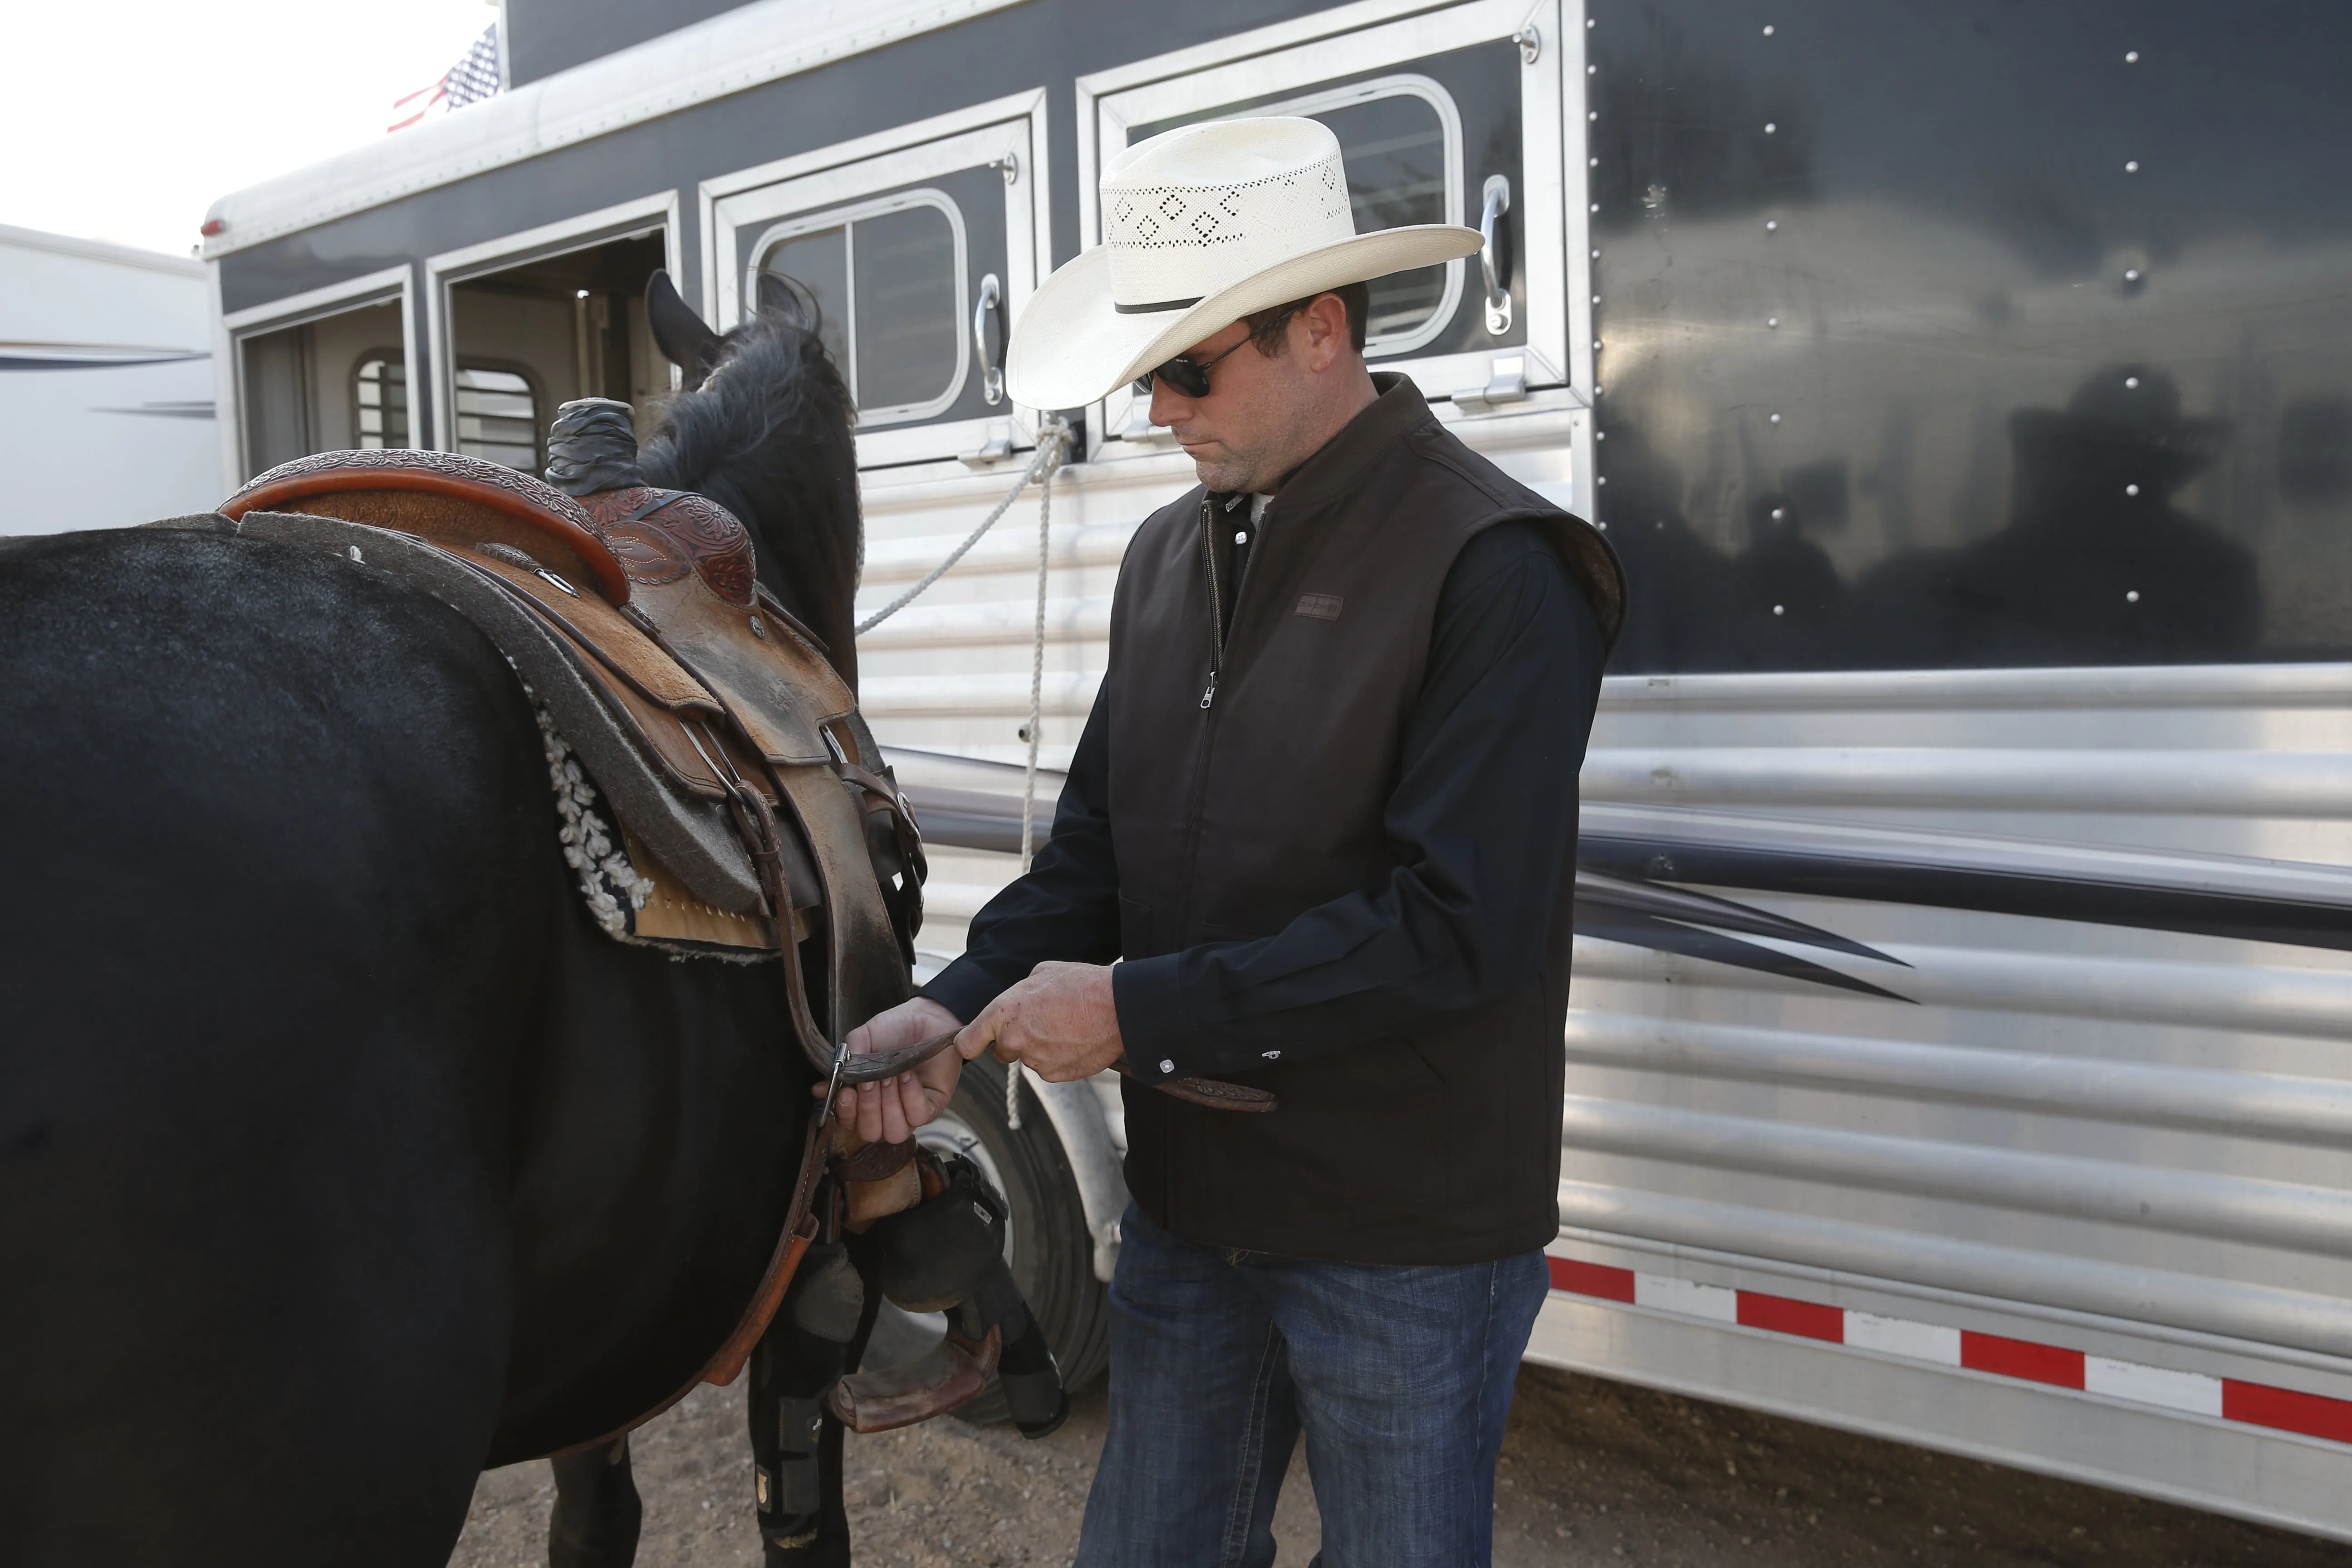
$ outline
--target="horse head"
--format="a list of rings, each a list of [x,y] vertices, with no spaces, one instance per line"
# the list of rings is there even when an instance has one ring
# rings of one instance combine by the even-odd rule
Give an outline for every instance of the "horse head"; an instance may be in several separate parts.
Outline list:
[[[666,272],[656,271],[647,288],[648,321],[657,346],[683,373],[685,389],[663,405],[661,425],[638,454],[645,483],[700,493],[719,503],[744,523],[754,540],[760,579],[824,645],[845,679],[856,686],[854,599],[862,565],[863,546],[851,394],[819,339],[814,304],[782,279],[762,276],[755,310],[743,323],[723,334],[712,331],[680,297]]]

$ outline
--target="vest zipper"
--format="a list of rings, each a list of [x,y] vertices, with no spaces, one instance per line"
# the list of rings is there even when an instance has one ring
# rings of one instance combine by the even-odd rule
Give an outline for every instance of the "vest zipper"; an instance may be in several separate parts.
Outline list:
[[[1224,628],[1220,613],[1222,595],[1214,548],[1214,522],[1213,502],[1205,498],[1202,503],[1201,537],[1209,585],[1209,605],[1212,624],[1211,663],[1206,685],[1199,703],[1200,709],[1210,710],[1215,694],[1220,668]]]
[[[1194,770],[1186,823],[1185,889],[1178,914],[1179,929],[1189,931],[1192,913],[1192,886],[1198,858],[1215,720],[1212,708],[1221,670],[1224,626],[1220,616],[1220,584],[1214,547],[1215,513],[1213,501],[1203,499],[1201,514],[1201,537],[1209,590],[1209,613],[1211,624],[1210,663],[1206,684],[1199,700],[1202,726],[1192,763]]]
[[[1212,660],[1207,683],[1198,705],[1204,710],[1212,707],[1221,671],[1223,643],[1238,616],[1240,594],[1246,583],[1247,563],[1235,584],[1231,617],[1220,620],[1219,608],[1222,599],[1215,545],[1218,524],[1212,503],[1203,500],[1202,539],[1209,584],[1212,624]]]

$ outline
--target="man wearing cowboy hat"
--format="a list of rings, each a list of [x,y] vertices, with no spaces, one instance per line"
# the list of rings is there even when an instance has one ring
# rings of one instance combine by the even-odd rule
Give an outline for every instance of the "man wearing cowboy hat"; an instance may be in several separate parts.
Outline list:
[[[1338,141],[1315,121],[1265,118],[1188,126],[1127,150],[1100,182],[1108,243],[1058,269],[1024,310],[1009,348],[1010,389],[1032,407],[1081,407],[1135,380],[1194,462],[1201,485],[1141,524],[1118,574],[1107,673],[1035,864],[972,921],[967,952],[913,1000],[852,1034],[853,1049],[908,1042],[964,1023],[956,1057],[856,1096],[862,1134],[896,1142],[946,1104],[961,1060],[990,1048],[1055,1082],[1124,1067],[1131,1204],[1111,1294],[1110,1422],[1077,1560],[1101,1565],[1270,1563],[1275,1494],[1303,1430],[1330,1565],[1484,1563],[1490,1553],[1493,1470],[1517,1367],[1549,1278],[1540,1249],[1554,1237],[1578,772],[1623,586],[1604,542],[1445,433],[1408,380],[1365,368],[1366,279],[1475,251],[1475,231],[1431,225],[1356,236]],[[1238,1114],[1154,1090],[1204,1075],[1240,1079],[1277,1098],[1268,1114]]]

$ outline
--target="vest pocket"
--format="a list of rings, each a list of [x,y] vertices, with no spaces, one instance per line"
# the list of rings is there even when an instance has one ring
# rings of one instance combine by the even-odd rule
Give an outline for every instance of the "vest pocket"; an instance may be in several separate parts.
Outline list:
[[[1122,894],[1118,899],[1119,921],[1119,939],[1121,957],[1130,959],[1155,956],[1154,950],[1150,946],[1151,936],[1151,913],[1149,907]]]

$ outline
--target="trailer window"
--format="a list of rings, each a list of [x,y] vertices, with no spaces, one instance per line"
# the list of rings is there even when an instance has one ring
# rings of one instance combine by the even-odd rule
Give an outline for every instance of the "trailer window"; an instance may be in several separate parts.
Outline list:
[[[960,329],[963,266],[961,227],[955,205],[941,193],[926,189],[844,214],[822,214],[783,227],[761,255],[761,268],[798,283],[818,307],[821,338],[850,382],[863,425],[925,418],[953,402],[964,378],[963,340]]]
[[[456,375],[458,451],[535,474],[542,466],[540,445],[542,425],[538,395],[530,378],[516,369],[461,364]]]
[[[361,449],[409,447],[405,361],[397,353],[381,351],[363,357],[354,370],[352,389],[354,445]]]
[[[1360,233],[1396,226],[1447,223],[1458,205],[1451,199],[1457,163],[1449,158],[1445,127],[1435,99],[1398,91],[1312,114],[1334,132],[1341,142],[1356,228]],[[1450,271],[1459,272],[1459,262],[1392,274],[1372,282],[1367,345],[1382,349],[1419,332],[1441,311]]]

